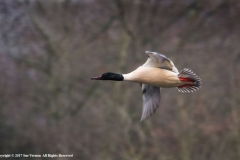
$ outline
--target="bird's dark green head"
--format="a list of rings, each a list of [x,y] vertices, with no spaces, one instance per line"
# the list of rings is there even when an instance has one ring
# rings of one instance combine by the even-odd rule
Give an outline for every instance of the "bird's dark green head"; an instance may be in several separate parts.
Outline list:
[[[98,77],[92,77],[91,80],[108,80],[119,81],[123,81],[124,77],[120,74],[119,74],[108,72],[104,73],[100,76]]]

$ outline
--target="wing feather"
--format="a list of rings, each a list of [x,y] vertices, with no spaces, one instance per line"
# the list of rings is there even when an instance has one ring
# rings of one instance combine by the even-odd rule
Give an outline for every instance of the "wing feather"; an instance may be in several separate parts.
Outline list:
[[[159,106],[160,102],[160,89],[161,88],[146,84],[142,84],[142,88],[143,106],[142,116],[140,121],[143,121],[147,119],[152,115],[153,115]]]
[[[178,71],[173,62],[168,58],[165,55],[155,52],[146,51],[146,55],[147,54],[149,58],[148,59],[143,65],[144,66],[149,67],[153,67],[165,69],[172,71],[176,73],[178,73]]]

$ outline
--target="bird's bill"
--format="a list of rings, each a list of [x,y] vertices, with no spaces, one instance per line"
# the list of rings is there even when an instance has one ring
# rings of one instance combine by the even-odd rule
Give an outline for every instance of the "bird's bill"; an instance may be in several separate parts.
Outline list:
[[[99,77],[92,77],[91,80],[102,80],[102,76],[97,76]]]

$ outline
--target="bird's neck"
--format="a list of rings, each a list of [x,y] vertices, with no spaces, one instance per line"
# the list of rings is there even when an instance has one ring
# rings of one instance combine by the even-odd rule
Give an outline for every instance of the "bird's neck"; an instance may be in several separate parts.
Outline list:
[[[109,79],[106,80],[119,81],[123,81],[124,79],[123,75],[122,74],[112,73],[111,77],[109,77]]]
[[[136,80],[138,80],[140,76],[141,78],[142,73],[141,72],[141,68],[143,67],[140,67],[135,70],[131,72],[126,74],[122,74],[123,78],[124,76],[124,81],[131,81],[136,82]]]
[[[122,74],[123,78],[124,76],[124,81],[133,81],[133,76],[132,72],[127,74]]]

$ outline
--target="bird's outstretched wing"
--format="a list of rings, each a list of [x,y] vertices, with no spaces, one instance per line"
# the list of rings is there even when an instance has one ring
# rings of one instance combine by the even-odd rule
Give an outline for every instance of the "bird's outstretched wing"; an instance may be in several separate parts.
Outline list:
[[[143,103],[143,107],[142,116],[140,121],[143,121],[147,119],[153,114],[154,114],[156,110],[159,106],[160,102],[160,89],[161,88],[146,84],[142,84],[142,91]]]
[[[153,67],[165,69],[172,71],[176,73],[178,73],[178,70],[177,69],[171,60],[164,55],[159,53],[155,52],[146,51],[146,55],[147,54],[149,58],[148,57],[147,61],[142,65],[148,67]]]

